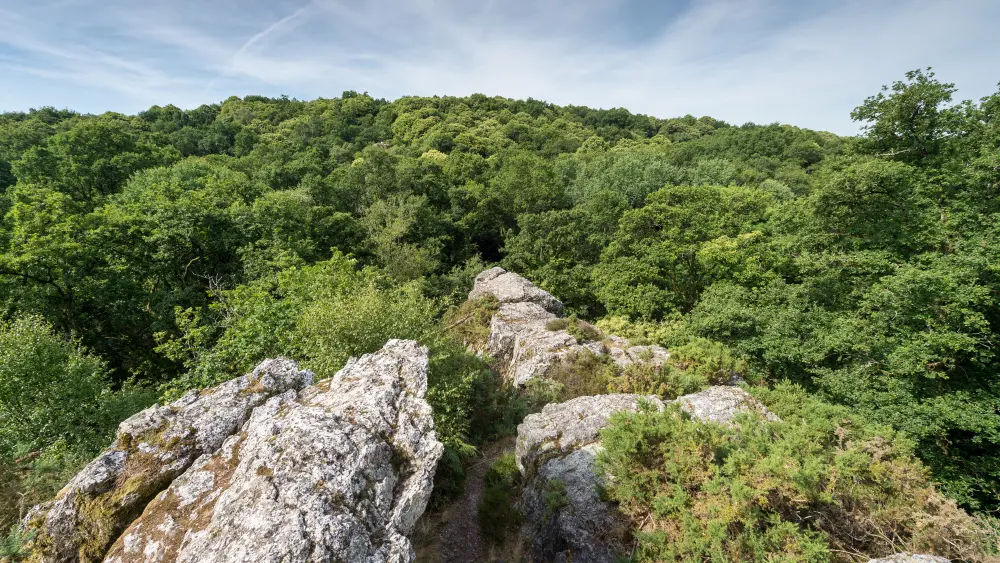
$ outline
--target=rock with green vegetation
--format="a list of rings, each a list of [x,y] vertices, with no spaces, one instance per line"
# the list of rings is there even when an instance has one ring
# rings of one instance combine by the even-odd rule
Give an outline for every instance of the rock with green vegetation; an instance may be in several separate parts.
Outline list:
[[[600,432],[614,413],[637,410],[643,400],[660,409],[664,405],[657,397],[619,394],[581,397],[562,403],[545,405],[541,413],[529,415],[519,427],[515,453],[518,467],[524,476],[525,486],[522,498],[522,506],[534,554],[539,561],[569,560],[570,554],[573,562],[613,562],[622,550],[622,543],[627,536],[627,528],[614,509],[601,499],[602,476],[595,472],[595,461],[600,448]]]
[[[615,413],[637,412],[644,402],[659,411],[665,406],[659,397],[619,394],[579,397],[563,403],[546,405],[541,413],[529,415],[518,428],[516,455],[518,466],[524,476],[525,486],[522,501],[524,516],[531,533],[533,551],[540,560],[568,560],[591,563],[610,563],[622,556],[631,532],[628,524],[613,506],[601,497],[606,477],[597,469],[596,461],[601,449],[601,432]],[[727,424],[739,413],[754,412],[769,420],[777,420],[776,416],[745,391],[738,388],[719,386],[678,398],[675,402],[694,419]]]
[[[229,437],[218,451],[202,458],[159,495],[113,546],[105,562],[116,563],[135,561],[194,562],[281,561],[285,562],[332,561],[396,563],[413,561],[415,555],[408,537],[430,498],[435,470],[444,449],[435,432],[432,410],[424,398],[427,392],[428,350],[413,341],[391,340],[378,352],[353,359],[331,378],[302,391],[283,394],[258,407],[241,431]]]
[[[485,352],[499,363],[500,370],[508,380],[519,386],[524,386],[531,379],[544,376],[549,369],[563,359],[573,354],[588,351],[601,355],[605,353],[604,345],[598,341],[582,342],[565,329],[552,330],[546,327],[552,320],[561,320],[535,303],[511,303],[502,305],[491,321],[490,333]]]
[[[563,317],[561,304],[550,295],[519,275],[497,267],[480,273],[469,296],[470,304],[487,297],[493,297],[499,305],[489,324],[489,337],[480,351],[495,359],[502,374],[516,385],[522,387],[534,378],[543,377],[555,366],[581,354],[607,355],[620,367],[638,363],[646,363],[660,367],[666,364],[670,354],[660,346],[634,346],[627,339],[603,334],[598,328],[575,317]]]
[[[722,424],[731,424],[738,414],[748,412],[758,413],[763,418],[770,421],[779,421],[778,417],[746,391],[739,387],[725,386],[714,386],[699,392],[679,397],[676,401],[682,410],[697,420],[714,422]]]
[[[248,420],[253,409],[275,395],[304,388],[313,382],[312,372],[299,370],[295,361],[277,359],[264,361],[250,373],[213,388],[190,392],[166,406],[155,405],[129,418],[120,424],[113,444],[89,464],[62,489],[54,500],[33,508],[22,522],[29,540],[25,550],[30,561],[99,561],[121,532],[140,514],[147,503],[193,464],[201,455],[213,453]]]
[[[670,354],[667,349],[657,345],[634,345],[626,339],[619,336],[609,335],[605,341],[608,353],[616,364],[623,368],[638,363],[645,363],[660,367],[664,366],[670,358]]]

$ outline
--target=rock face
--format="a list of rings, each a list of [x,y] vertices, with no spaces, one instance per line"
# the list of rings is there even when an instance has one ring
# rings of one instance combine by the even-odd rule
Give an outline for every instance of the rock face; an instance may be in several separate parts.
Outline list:
[[[521,387],[534,377],[543,377],[552,366],[577,354],[609,355],[614,362],[623,367],[636,362],[663,365],[669,357],[667,350],[658,346],[633,346],[624,338],[600,335],[600,340],[582,341],[564,328],[553,328],[552,322],[563,317],[564,308],[561,302],[520,276],[497,267],[479,274],[469,295],[470,301],[489,295],[494,296],[500,304],[499,310],[493,316],[485,352],[497,360],[505,377]]]
[[[529,415],[519,427],[515,453],[518,466],[525,478],[522,506],[529,529],[536,558],[542,561],[572,561],[576,563],[613,562],[620,551],[620,544],[627,528],[614,509],[600,499],[599,488],[604,480],[595,470],[596,457],[600,450],[600,430],[607,426],[610,415],[622,411],[637,411],[642,396],[620,394],[580,397],[563,403],[546,405],[541,413]],[[655,408],[663,408],[663,403],[657,397],[644,397]]]
[[[256,408],[174,478],[162,480],[154,499],[122,526],[124,533],[114,534],[110,550],[86,559],[113,562],[151,561],[216,562],[258,561],[265,562],[347,561],[372,562],[409,562],[415,557],[407,536],[424,510],[432,490],[434,471],[443,450],[434,430],[431,408],[424,399],[427,388],[427,350],[414,342],[392,340],[379,352],[354,359],[332,378],[299,391],[312,375],[302,372],[302,385],[290,387],[259,402]],[[46,561],[73,561],[75,557],[45,556]]]
[[[948,559],[942,557],[930,555],[925,555],[905,553],[899,553],[883,558],[869,560],[868,563],[949,563]]]
[[[556,316],[562,316],[564,312],[564,306],[560,301],[550,294],[534,285],[529,281],[516,273],[508,272],[502,268],[496,267],[484,271],[477,275],[474,282],[474,286],[469,296],[470,301],[489,295],[494,296],[500,304],[517,303],[532,303],[539,306]]]
[[[312,383],[312,372],[298,370],[296,363],[288,360],[266,360],[250,373],[210,389],[190,392],[167,406],[155,405],[120,423],[113,445],[90,463],[64,487],[53,501],[35,507],[26,517],[25,524],[38,532],[27,547],[34,561],[98,561],[121,531],[139,514],[146,503],[204,454],[214,452],[247,421],[253,409],[278,394],[303,388]]]
[[[700,392],[679,397],[676,401],[682,410],[690,414],[694,419],[725,424],[731,424],[733,420],[738,414],[746,412],[754,412],[771,421],[778,421],[778,417],[769,411],[751,395],[741,388],[726,386],[714,386]]]
[[[564,403],[546,405],[540,413],[528,416],[519,427],[515,455],[525,482],[522,505],[537,560],[595,563],[611,563],[622,555],[621,550],[627,527],[613,507],[602,501],[599,492],[605,478],[596,471],[595,460],[601,450],[600,433],[614,412],[636,411],[642,399],[657,409],[665,406],[658,398],[633,395],[602,395],[576,398]],[[727,424],[740,412],[755,412],[770,420],[778,419],[742,389],[718,386],[676,399],[680,407],[697,419]]]

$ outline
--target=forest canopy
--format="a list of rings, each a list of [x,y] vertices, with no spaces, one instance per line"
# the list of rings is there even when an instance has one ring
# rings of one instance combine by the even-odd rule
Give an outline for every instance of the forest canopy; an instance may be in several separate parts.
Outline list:
[[[439,333],[441,315],[464,300],[474,275],[493,262],[520,273],[564,301],[571,313],[672,348],[703,341],[740,360],[748,379],[770,385],[797,383],[813,397],[888,426],[905,436],[944,493],[974,512],[1000,511],[1000,302],[1000,95],[958,103],[955,88],[928,71],[915,71],[861,103],[852,115],[864,132],[853,138],[777,124],[735,126],[707,117],[654,118],[620,109],[601,110],[495,97],[406,97],[390,102],[354,92],[312,101],[248,96],[190,110],[158,105],[136,115],[87,115],[49,108],[0,115],[0,506],[0,525],[9,526],[25,504],[51,493],[108,440],[117,421],[145,405],[243,373],[263,358],[283,353],[311,363],[318,373],[331,374],[351,355],[372,351],[390,337],[420,337],[433,347],[431,396],[449,451],[458,455],[482,442],[489,406],[482,390],[489,372]]]

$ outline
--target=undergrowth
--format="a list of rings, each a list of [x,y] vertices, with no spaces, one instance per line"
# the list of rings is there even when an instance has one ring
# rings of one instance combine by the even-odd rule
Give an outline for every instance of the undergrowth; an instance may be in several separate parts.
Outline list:
[[[487,541],[494,545],[501,545],[520,525],[522,516],[517,507],[517,501],[520,497],[521,479],[513,452],[508,452],[494,462],[485,475],[483,496],[478,507],[478,516],[481,529]]]
[[[924,466],[912,457],[912,444],[889,429],[873,426],[850,415],[847,409],[823,404],[795,386],[783,385],[774,390],[754,390],[784,421],[771,423],[745,414],[731,427],[693,421],[673,405],[662,412],[617,413],[603,433],[604,450],[598,465],[615,477],[608,482],[607,493],[634,524],[636,561],[850,561],[908,550],[970,561],[985,561],[995,534],[936,491]]]

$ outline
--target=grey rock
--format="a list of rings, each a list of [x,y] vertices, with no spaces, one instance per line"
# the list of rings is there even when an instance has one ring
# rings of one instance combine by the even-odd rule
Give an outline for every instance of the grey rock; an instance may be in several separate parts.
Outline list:
[[[647,401],[655,408],[662,409],[664,404],[658,397],[629,394],[610,394],[578,397],[565,402],[545,405],[540,413],[528,415],[518,427],[515,454],[518,468],[524,475],[531,475],[539,465],[551,458],[560,456],[600,440],[600,431],[607,426],[609,418],[615,413],[625,411],[637,412],[641,399]]]
[[[549,293],[539,288],[526,279],[516,273],[508,272],[502,268],[496,267],[482,272],[476,277],[473,288],[469,295],[470,300],[478,299],[487,295],[493,295],[501,304],[512,303],[533,303],[558,316],[562,316],[564,312],[564,307],[562,303]]]
[[[25,518],[22,526],[36,533],[27,547],[36,561],[98,561],[121,531],[125,529],[146,503],[204,454],[214,452],[247,421],[253,409],[273,396],[310,385],[314,376],[311,372],[299,370],[295,361],[277,359],[263,362],[249,374],[231,380],[211,389],[192,391],[166,406],[155,405],[120,423],[113,445],[91,462],[62,489],[54,500],[34,507]]]
[[[304,562],[309,561],[410,562],[415,556],[407,536],[424,510],[432,490],[434,472],[444,447],[436,438],[431,409],[424,398],[427,390],[427,349],[412,341],[390,340],[381,351],[352,360],[332,378],[298,393],[288,392],[257,408],[241,431],[229,437],[217,452],[204,456],[154,500],[113,546],[106,560],[110,563],[134,561],[223,562]]]
[[[653,408],[663,409],[663,403],[657,397],[619,394],[581,397],[562,403],[546,405],[541,413],[529,415],[519,427],[515,451],[518,467],[525,477],[522,506],[530,532],[535,558],[545,561],[568,561],[590,563],[615,561],[621,550],[621,541],[626,535],[626,524],[612,507],[601,500],[599,491],[605,480],[595,469],[596,456],[600,451],[600,432],[614,413],[624,411],[636,411],[644,398]]]
[[[756,412],[767,420],[776,421],[781,420],[746,391],[738,387],[722,386],[714,386],[700,392],[679,397],[676,401],[682,410],[688,413],[695,419],[725,424],[730,424],[737,415],[744,412]]]
[[[504,377],[519,386],[525,386],[532,378],[543,377],[554,366],[579,354],[590,353],[600,356],[609,355],[614,362],[622,367],[637,363],[648,363],[662,368],[670,357],[668,350],[659,346],[634,346],[628,340],[615,336],[608,336],[600,341],[581,342],[565,329],[549,330],[546,326],[563,315],[563,305],[550,295],[519,275],[495,267],[479,274],[469,298],[474,299],[487,295],[494,295],[502,303],[491,320],[489,337],[484,350],[476,350],[487,354],[496,360]]]
[[[922,554],[900,553],[883,558],[875,559],[870,559],[867,563],[949,563],[950,560],[942,557]]]
[[[547,324],[558,317],[535,303],[524,302],[503,304],[491,319],[491,331],[485,351],[498,361],[502,373],[517,385],[524,386],[531,378],[543,376],[554,364],[572,353],[579,353],[587,349],[565,330],[548,330]]]

